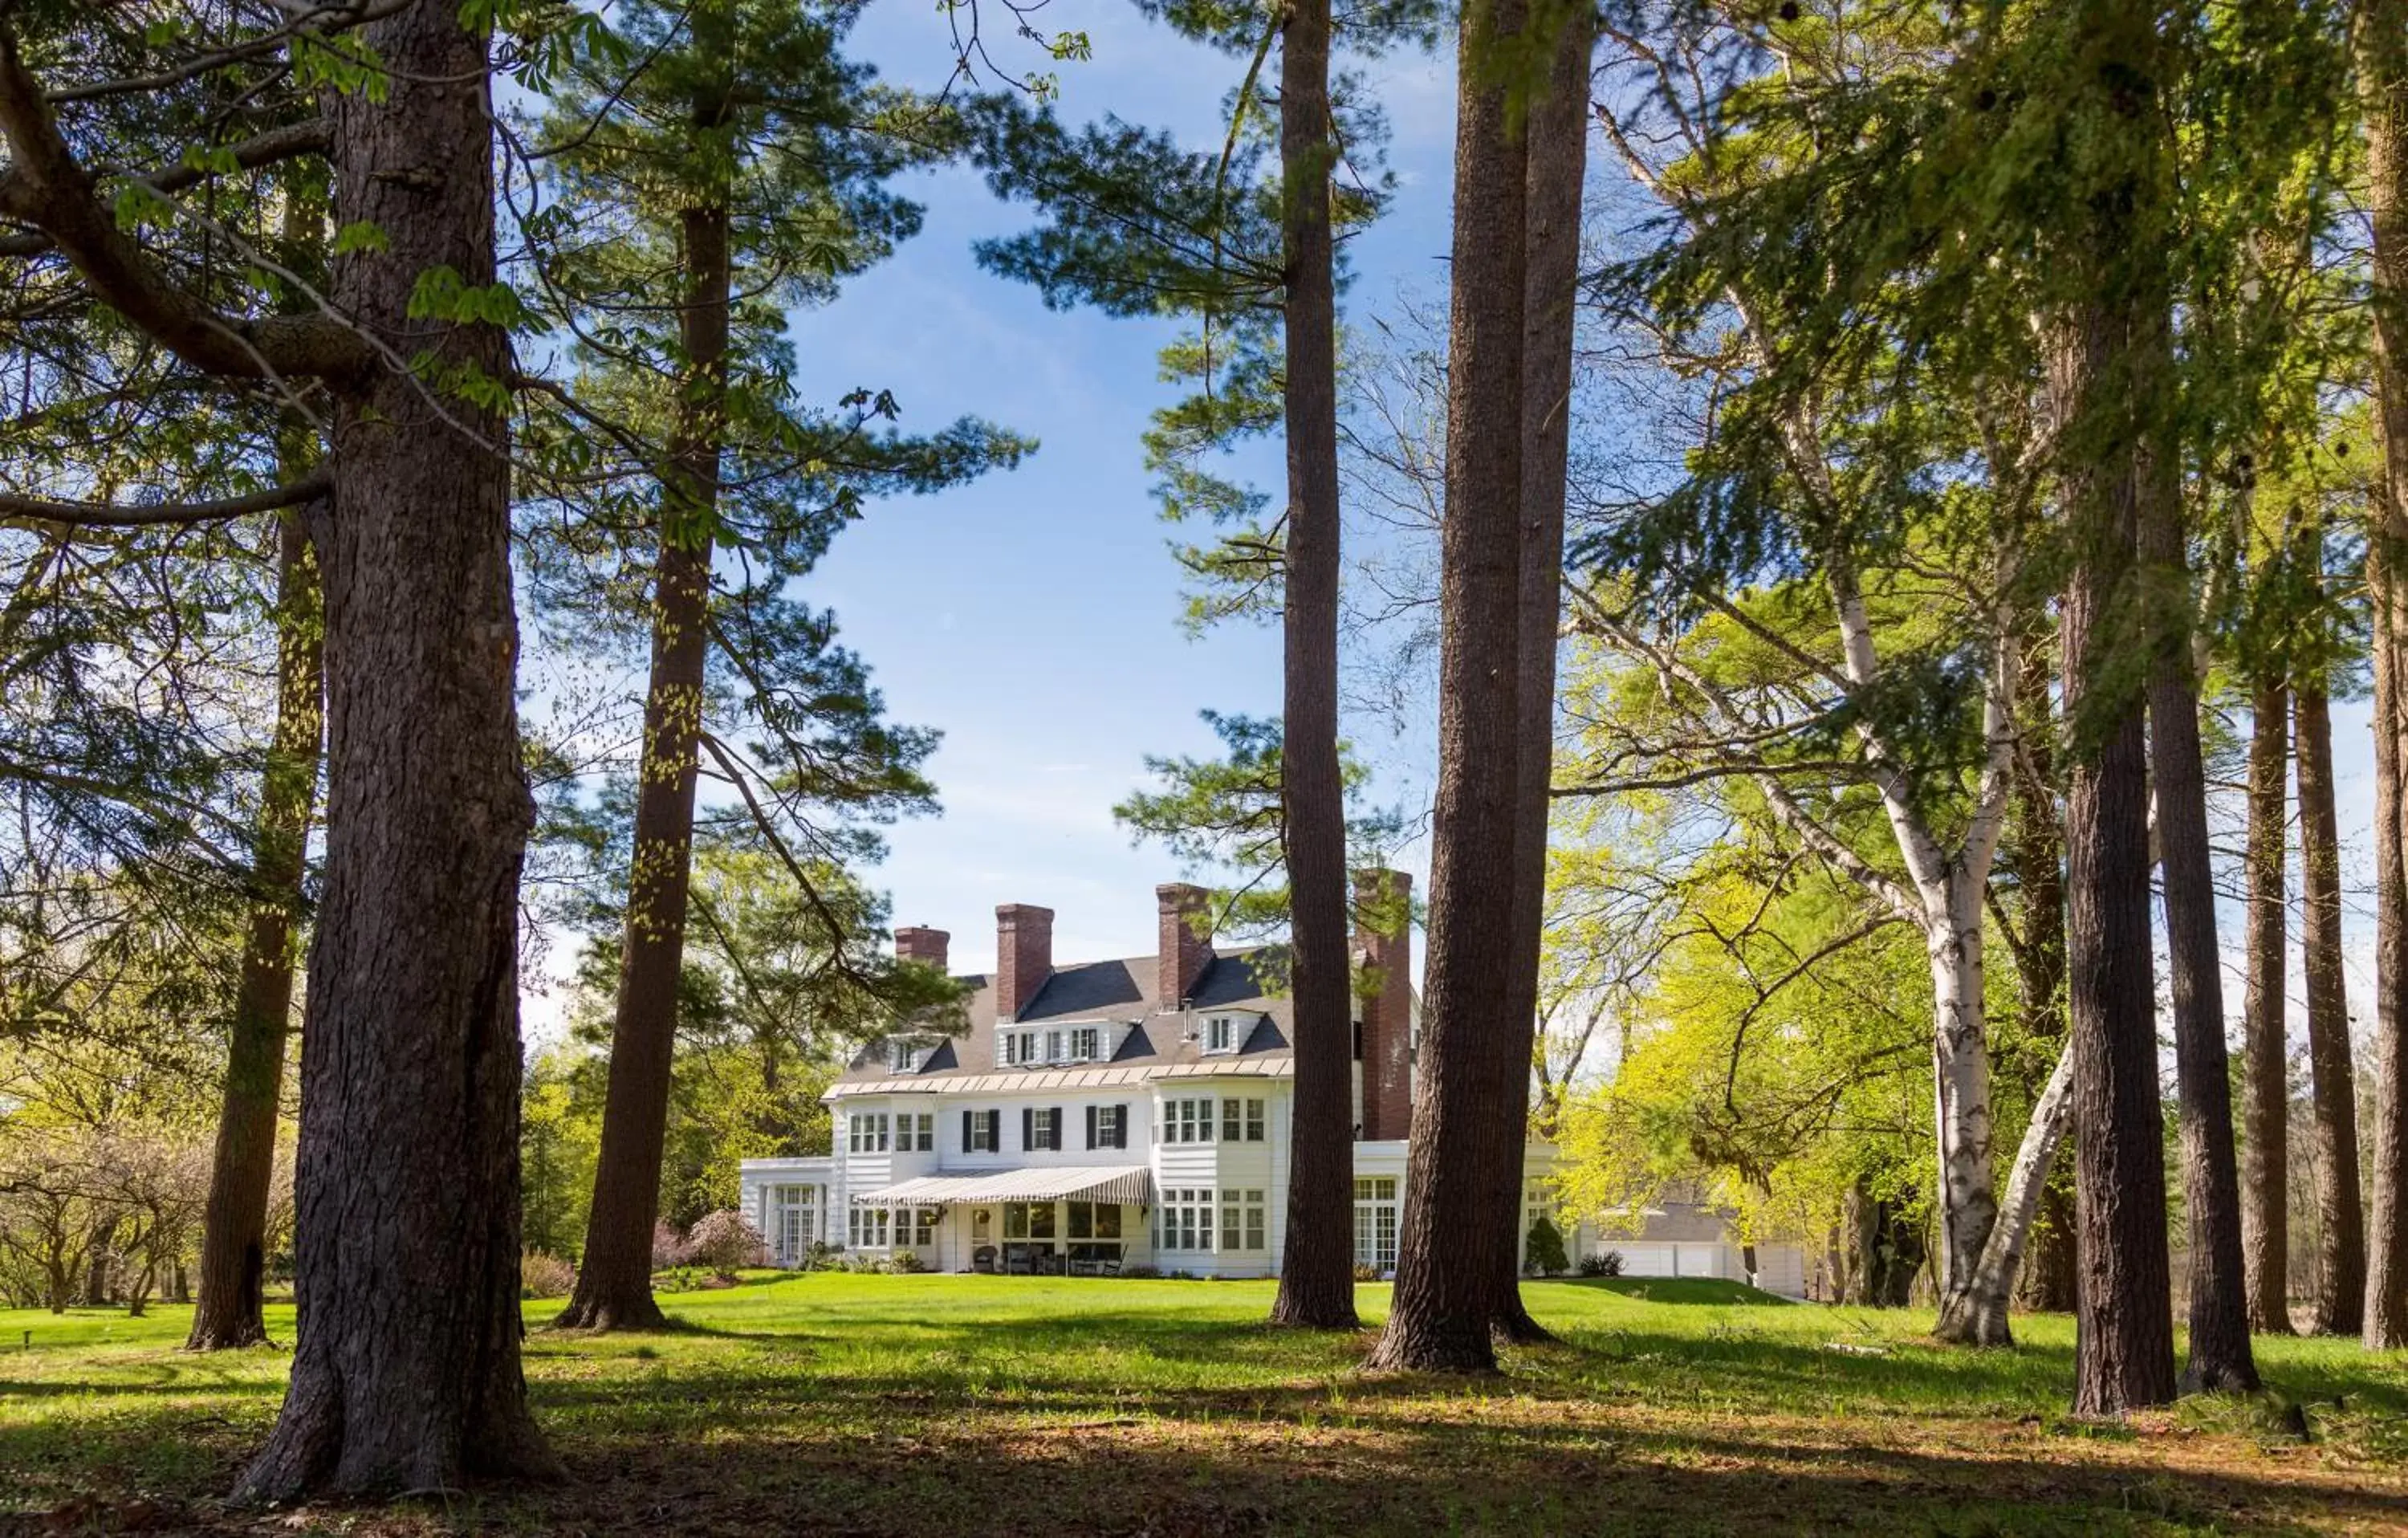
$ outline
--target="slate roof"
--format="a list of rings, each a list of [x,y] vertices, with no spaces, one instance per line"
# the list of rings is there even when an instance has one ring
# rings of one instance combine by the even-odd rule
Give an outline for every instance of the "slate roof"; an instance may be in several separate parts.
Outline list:
[[[1214,956],[1192,988],[1188,1010],[1157,1010],[1153,999],[1157,960],[1153,956],[1057,967],[1013,1024],[1116,1023],[1134,1026],[1110,1060],[1110,1067],[1163,1070],[1208,1064],[1257,1074],[1292,1056],[1289,999],[1268,995],[1260,974],[1279,954],[1266,947]],[[974,989],[966,1003],[968,1030],[939,1044],[917,1073],[896,1075],[882,1043],[872,1043],[838,1076],[835,1086],[909,1079],[935,1089],[960,1076],[1037,1074],[1039,1069],[998,1068],[996,1057],[996,994],[993,975],[965,975],[955,979]],[[1201,1051],[1201,1017],[1216,1013],[1254,1014],[1256,1021],[1237,1053],[1207,1056]]]

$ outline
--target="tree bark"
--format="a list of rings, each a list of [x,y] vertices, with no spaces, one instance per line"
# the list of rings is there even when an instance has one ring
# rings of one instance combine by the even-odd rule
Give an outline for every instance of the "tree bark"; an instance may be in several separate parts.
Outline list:
[[[2022,941],[2015,955],[2026,1039],[2056,1042],[2059,1065],[2071,1062],[2065,1049],[2065,898],[2062,830],[2057,801],[2056,726],[2050,669],[2040,665],[2029,645],[2020,683],[2022,726],[2010,860],[2021,900]],[[2059,1097],[2059,1130],[2048,1140],[2048,1153],[2039,1169],[2013,1296],[2029,1310],[2070,1314],[2074,1308],[2076,1261],[2073,1204],[2070,1171],[2064,1171],[2062,1125],[2070,1106],[2070,1068],[2059,1066],[2045,1085],[2066,1078],[2069,1094]],[[2012,1174],[2001,1220],[2012,1222],[2020,1203]],[[2033,1093],[2035,1118],[2047,1092],[2045,1085]]]
[[[527,1410],[520,1359],[518,1149],[521,1050],[516,987],[517,892],[532,803],[520,761],[513,693],[516,633],[510,584],[507,421],[452,393],[437,395],[418,381],[452,369],[506,377],[509,346],[499,328],[411,314],[421,273],[446,266],[473,287],[495,279],[488,36],[468,27],[453,0],[423,0],[362,29],[360,39],[385,68],[386,92],[337,97],[333,211],[340,223],[373,222],[387,244],[337,260],[332,306],[403,357],[428,357],[423,372],[376,367],[342,377],[332,417],[337,517],[320,549],[327,622],[328,864],[308,971],[297,1178],[298,1347],[279,1422],[239,1485],[247,1499],[454,1488],[473,1474],[557,1475],[558,1468]]]
[[[2286,883],[2290,701],[2286,683],[2278,674],[2259,681],[2252,693],[2253,721],[2247,776],[2246,993],[2244,1002],[2243,1186],[2244,1257],[2250,1325],[2258,1331],[2288,1334],[2294,1330],[2288,1310],[2288,1090],[2286,967],[2287,917]]]
[[[678,413],[661,499],[661,528],[652,602],[652,653],[618,999],[592,1204],[575,1293],[556,1326],[598,1330],[662,1328],[667,1323],[651,1291],[652,1255],[671,1083],[692,863],[692,840],[708,655],[711,564],[723,452],[732,270],[728,206],[722,202],[685,210],[681,219],[686,292],[680,314],[682,364]],[[725,108],[716,102],[697,108],[696,129],[708,129]]]
[[[251,902],[232,1028],[199,1264],[200,1292],[186,1348],[207,1350],[252,1344],[266,1340],[263,1312],[265,1219],[272,1183],[308,837],[315,807],[322,722],[322,626],[316,557],[305,520],[327,510],[322,506],[280,514],[277,618],[279,658],[277,716],[262,788]]]
[[[2408,768],[2408,597],[2398,586],[2408,561],[2408,7],[2400,0],[2367,0],[2357,17],[2355,42],[2368,164],[2368,207],[2373,239],[2371,294],[2374,338],[2374,377],[2383,470],[2373,500],[2367,573],[2373,612],[2377,808],[2377,1054],[2372,1230],[2361,1329],[2368,1348],[2408,1348],[2408,796],[2401,782]]]
[[[1518,760],[1512,908],[1515,954],[1504,1026],[1518,1036],[1525,1061],[1536,1052],[1539,984],[1545,897],[1570,438],[1570,414],[1595,13],[1588,6],[1575,6],[1559,22],[1544,92],[1528,108],[1522,391],[1522,455],[1516,755]],[[1526,1343],[1552,1339],[1522,1304],[1517,1262],[1524,1171],[1517,1157],[1492,1199],[1491,1220],[1502,1225],[1497,1258],[1498,1330],[1506,1339]],[[1528,1075],[1519,1082],[1520,1107],[1500,1106],[1500,1114],[1527,1114]]]
[[[2029,1124],[2011,1171],[2003,1202],[1959,1304],[1973,1327],[1959,1338],[1971,1344],[2002,1345],[2013,1344],[2006,1313],[2050,1180],[2070,1116],[2075,1059],[2070,1049],[2063,1053],[2035,1101]]]
[[[2192,644],[2196,623],[2179,497],[2172,465],[2154,455],[2142,488],[2137,543],[2155,612],[2146,685],[2150,757],[2169,951],[2179,1110],[2180,1154],[2189,1243],[2187,1360],[2181,1382],[2185,1391],[2253,1391],[2259,1384],[2251,1351],[2220,970],[2221,967]]]
[[[2360,1196],[2355,1085],[2344,973],[2343,900],[2329,701],[2321,679],[2298,681],[2294,694],[2303,888],[2304,970],[2320,1232],[2313,1330],[2319,1334],[2356,1334],[2361,1330],[2367,1268]]]
[[[1523,1161],[1523,1117],[1498,1114],[1517,1093],[1526,1106],[1527,1039],[1502,1021],[1520,957],[1511,912],[1519,781],[1513,744],[1518,718],[1522,403],[1527,191],[1524,126],[1498,65],[1526,28],[1524,0],[1468,0],[1460,23],[1444,510],[1441,541],[1439,775],[1435,797],[1429,942],[1410,1157],[1391,1312],[1369,1364],[1390,1370],[1493,1371],[1499,1265],[1494,1198]]]
[[[2067,789],[2068,993],[2077,1155],[2078,1290],[2075,1412],[2107,1416],[2172,1401],[2175,1390],[2154,999],[2144,684],[2147,632],[2136,586],[2136,542],[2155,474],[2172,472],[2171,445],[2151,441],[2167,429],[2171,365],[2171,281],[2165,251],[2172,176],[2155,91],[2171,74],[2154,7],[2136,0],[2110,0],[2057,15],[2057,54],[2070,63],[2058,88],[2070,132],[2098,146],[2067,198],[2068,237],[2057,257],[2061,292],[2042,323],[2049,398],[2068,431],[2058,467],[2069,567],[2060,619],[2062,690],[2069,738]]]
[[[1296,1069],[1288,1216],[1273,1323],[1321,1329],[1357,1329],[1352,1269],[1352,1002],[1344,798],[1338,751],[1339,614],[1341,533],[1338,477],[1335,279],[1330,192],[1335,151],[1329,95],[1330,0],[1295,0],[1283,22],[1280,108],[1284,252],[1285,443],[1288,497],[1284,569],[1283,773],[1284,851],[1290,882]]]

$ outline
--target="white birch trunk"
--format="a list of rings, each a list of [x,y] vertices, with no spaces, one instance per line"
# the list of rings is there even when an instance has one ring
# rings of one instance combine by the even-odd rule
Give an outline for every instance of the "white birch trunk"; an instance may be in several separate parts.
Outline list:
[[[1984,935],[1981,898],[1985,875],[1958,870],[1946,882],[1948,907],[1928,930],[1934,999],[1935,1128],[1938,1150],[1938,1196],[1942,1249],[1939,1283],[1943,1301],[1970,1288],[1999,1215],[1993,1171],[1993,1121],[1984,1001]]]
[[[2007,1309],[2041,1196],[2071,1120],[2073,1056],[2069,1046],[2061,1055],[2037,1102],[2011,1171],[2004,1200],[1969,1286],[1961,1292],[1944,1299],[1938,1332],[1943,1338],[1966,1344],[2002,1345],[2013,1344]]]

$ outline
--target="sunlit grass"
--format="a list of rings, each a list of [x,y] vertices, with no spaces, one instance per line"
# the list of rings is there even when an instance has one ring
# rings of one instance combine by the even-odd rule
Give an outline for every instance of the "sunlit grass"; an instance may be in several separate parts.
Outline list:
[[[2408,1529],[2401,1480],[2408,1366],[2336,1341],[2260,1341],[2272,1397],[2257,1405],[2200,1405],[2108,1429],[2069,1419],[2072,1325],[2061,1317],[2019,1318],[2014,1351],[1966,1351],[1930,1344],[1928,1315],[1784,1304],[1720,1282],[1533,1283],[1526,1296],[1562,1344],[1512,1352],[1495,1380],[1380,1378],[1357,1371],[1368,1339],[1266,1329],[1270,1283],[758,1273],[738,1286],[666,1294],[676,1330],[595,1338],[548,1330],[558,1301],[529,1302],[525,1364],[538,1414],[577,1475],[561,1492],[486,1491],[440,1510],[336,1514],[352,1531],[415,1531],[493,1522],[564,1531],[635,1527],[845,1531],[1611,1531],[2204,1532]],[[198,1525],[237,1520],[212,1503],[274,1418],[288,1358],[282,1346],[199,1357],[179,1350],[190,1311],[164,1306],[139,1321],[114,1311],[0,1313],[0,1513],[146,1499]],[[1357,1289],[1368,1331],[1385,1313],[1386,1287]],[[291,1311],[271,1309],[270,1331],[289,1345]]]

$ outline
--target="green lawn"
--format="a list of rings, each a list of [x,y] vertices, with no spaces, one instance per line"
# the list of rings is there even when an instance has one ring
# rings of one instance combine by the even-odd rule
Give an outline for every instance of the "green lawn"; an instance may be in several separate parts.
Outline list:
[[[2019,1320],[2025,1344],[2014,1353],[1942,1350],[1919,1339],[1928,1316],[1781,1304],[1718,1283],[1561,1282],[1528,1286],[1530,1306],[1565,1344],[1515,1354],[1496,1381],[1367,1377],[1354,1369],[1366,1343],[1264,1330],[1270,1284],[820,1275],[670,1296],[678,1333],[587,1339],[542,1330],[555,1304],[530,1304],[527,1363],[537,1408],[574,1475],[557,1490],[477,1490],[446,1503],[279,1515],[276,1525],[372,1534],[480,1529],[570,1533],[624,1531],[870,1534],[1701,1533],[1868,1532],[1917,1534],[2408,1531],[2408,1358],[2370,1359],[2347,1342],[2264,1341],[2259,1350],[2279,1402],[2185,1408],[2123,1428],[2070,1422],[2071,1322]],[[0,1509],[55,1532],[141,1526],[255,1531],[259,1517],[214,1503],[275,1414],[286,1358],[273,1349],[202,1358],[179,1352],[187,1311],[165,1307],[144,1321],[111,1313],[0,1313]],[[1361,1288],[1367,1315],[1385,1308],[1385,1288]]]

